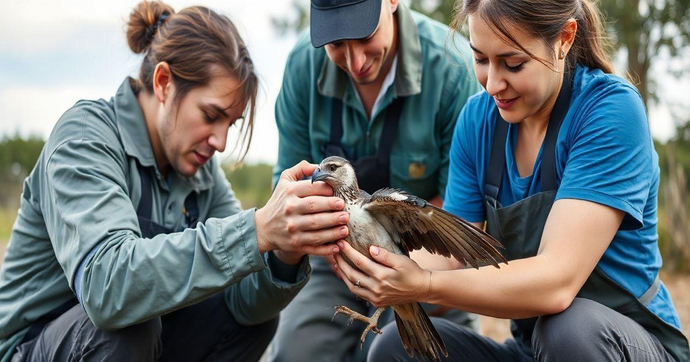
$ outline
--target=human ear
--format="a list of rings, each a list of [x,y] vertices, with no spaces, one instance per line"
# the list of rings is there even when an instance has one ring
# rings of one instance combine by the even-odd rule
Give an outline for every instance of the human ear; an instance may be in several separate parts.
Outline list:
[[[391,13],[395,13],[395,12],[397,9],[399,2],[398,0],[389,0],[389,4],[391,9]]]
[[[152,81],[153,85],[153,91],[157,99],[162,103],[167,99],[170,95],[172,84],[172,76],[168,62],[161,62],[156,65],[154,72]]]
[[[561,32],[559,40],[561,40],[557,50],[558,58],[560,60],[565,59],[574,42],[576,36],[577,30],[577,21],[571,17],[566,23]]]

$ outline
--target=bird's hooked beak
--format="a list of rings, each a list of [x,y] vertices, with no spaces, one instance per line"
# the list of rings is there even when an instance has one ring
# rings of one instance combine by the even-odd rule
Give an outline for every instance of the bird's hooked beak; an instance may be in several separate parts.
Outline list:
[[[328,181],[333,180],[333,178],[329,173],[325,172],[324,172],[319,168],[317,168],[313,173],[311,178],[311,182],[312,184],[316,181],[323,181],[328,183]]]

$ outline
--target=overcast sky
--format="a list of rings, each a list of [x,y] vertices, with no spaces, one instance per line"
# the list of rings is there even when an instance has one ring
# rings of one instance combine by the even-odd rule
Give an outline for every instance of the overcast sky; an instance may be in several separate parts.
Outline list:
[[[125,35],[125,23],[130,11],[139,2],[130,0],[106,1],[82,0],[0,0],[1,9],[0,16],[0,135],[18,132],[25,136],[32,134],[47,138],[54,124],[63,112],[80,99],[110,98],[127,75],[136,76],[141,60],[140,56],[132,54],[127,45]],[[290,0],[198,0],[194,1],[166,1],[177,11],[189,5],[202,4],[228,16],[238,27],[246,42],[262,82],[255,136],[246,161],[253,162],[262,161],[274,164],[277,156],[277,132],[273,115],[273,106],[282,81],[283,69],[288,54],[297,39],[295,34],[277,34],[271,23],[271,18],[290,13]],[[665,107],[652,107],[650,124],[655,138],[665,140],[673,135],[674,123]],[[662,97],[680,102],[683,94],[690,94],[690,83],[670,78],[660,83]],[[657,70],[658,79],[667,79]]]

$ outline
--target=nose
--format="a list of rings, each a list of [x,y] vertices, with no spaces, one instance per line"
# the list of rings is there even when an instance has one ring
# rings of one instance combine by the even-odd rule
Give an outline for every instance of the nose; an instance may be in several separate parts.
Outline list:
[[[223,152],[225,150],[227,141],[227,136],[229,128],[224,125],[223,122],[217,122],[218,124],[213,130],[213,131],[209,137],[208,140],[209,145],[214,149],[219,152]]]
[[[491,66],[488,71],[486,83],[486,90],[489,95],[496,96],[507,88],[507,83],[501,71],[492,66]]]
[[[366,62],[366,56],[363,47],[359,46],[358,42],[353,41],[351,42],[347,42],[347,52],[346,57],[349,70],[354,73],[358,73],[362,72]]]

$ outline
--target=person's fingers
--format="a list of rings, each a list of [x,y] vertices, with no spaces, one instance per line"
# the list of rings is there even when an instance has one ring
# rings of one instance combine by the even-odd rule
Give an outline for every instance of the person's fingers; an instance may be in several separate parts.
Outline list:
[[[373,294],[369,289],[365,288],[358,287],[354,284],[357,282],[353,282],[341,271],[339,271],[340,275],[340,279],[344,282],[350,291],[354,294],[370,302],[374,298]]]
[[[359,286],[364,288],[371,289],[372,283],[371,278],[360,271],[355,269],[347,263],[343,257],[339,255],[335,255],[335,257],[338,267],[345,276],[352,282],[356,285],[359,280]]]
[[[339,240],[347,236],[349,232],[347,226],[341,226],[332,228],[313,231],[309,231],[301,232],[297,241],[305,247],[310,246],[315,246]]]
[[[309,180],[301,180],[290,183],[291,191],[294,195],[299,197],[316,196],[333,196],[333,189],[327,184],[321,181],[313,183]]]
[[[366,274],[369,275],[373,275],[379,265],[353,248],[350,244],[344,241],[339,241],[337,243],[341,250],[354,265],[356,267]]]
[[[344,209],[344,202],[342,199],[335,197],[310,196],[300,199],[295,203],[294,212],[301,215],[306,214],[313,214],[334,211],[338,211]]]
[[[317,255],[322,256],[328,258],[333,256],[331,255],[338,253],[339,249],[337,245],[333,244],[325,244],[327,245],[311,246],[304,246],[303,250],[306,254]]]
[[[292,219],[288,227],[288,231],[312,231],[332,228],[347,224],[349,216],[346,212],[335,212],[331,213],[325,213],[302,215]]]
[[[399,269],[397,268],[400,264],[409,259],[408,257],[392,253],[385,249],[377,246],[371,246],[369,251],[374,260],[381,264],[389,267],[395,269]]]
[[[301,162],[291,168],[284,170],[281,174],[280,179],[285,179],[289,181],[297,181],[312,175],[314,171],[318,166],[314,164],[311,164],[304,160],[301,161]]]

